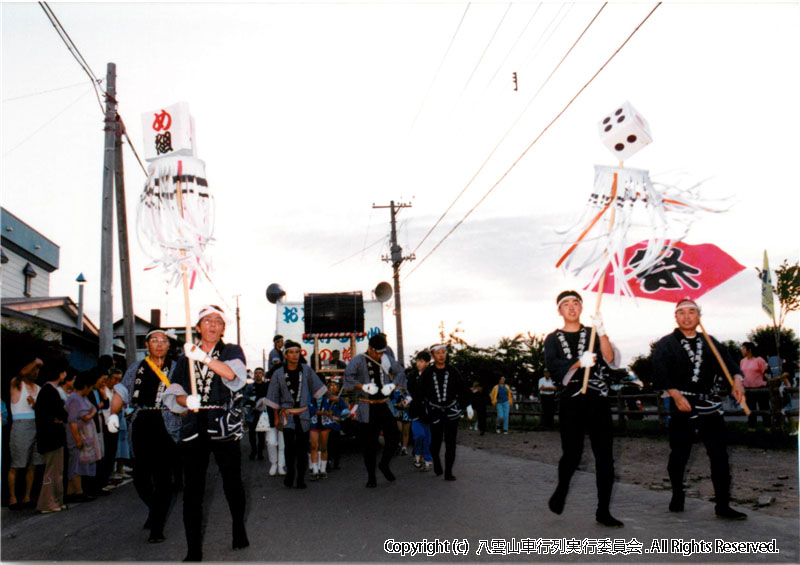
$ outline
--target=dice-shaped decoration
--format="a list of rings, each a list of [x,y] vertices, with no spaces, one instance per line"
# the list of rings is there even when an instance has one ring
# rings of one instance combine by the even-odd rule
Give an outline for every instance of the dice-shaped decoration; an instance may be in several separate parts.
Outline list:
[[[602,142],[616,157],[620,162],[624,161],[652,142],[652,136],[647,122],[627,100],[598,123],[598,130]]]

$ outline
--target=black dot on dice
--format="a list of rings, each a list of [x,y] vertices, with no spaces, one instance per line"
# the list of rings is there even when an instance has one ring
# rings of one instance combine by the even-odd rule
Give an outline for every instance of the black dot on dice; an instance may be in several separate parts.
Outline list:
[[[623,115],[622,115],[617,119],[617,123],[621,123],[625,120],[625,116]]]
[[[619,116],[623,111],[623,109],[621,108],[617,110],[614,114],[614,115]]]
[[[637,138],[635,135],[630,135],[626,138],[629,143],[632,143],[636,142]]]
[[[607,132],[611,130],[612,129],[612,125],[607,125],[604,129],[605,132]]]
[[[616,151],[621,151],[625,148],[624,144],[620,143],[617,143],[614,147]]]
[[[610,117],[606,117],[603,121],[603,122],[601,123],[606,124],[612,119]]]

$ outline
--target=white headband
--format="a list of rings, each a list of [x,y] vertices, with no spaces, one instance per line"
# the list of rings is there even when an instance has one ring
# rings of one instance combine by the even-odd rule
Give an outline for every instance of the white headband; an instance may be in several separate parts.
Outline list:
[[[433,352],[434,352],[440,349],[445,348],[446,350],[447,345],[445,344],[438,344],[430,347],[430,351]]]
[[[687,308],[693,308],[697,310],[698,314],[701,314],[701,308],[692,300],[687,298],[687,299],[682,300],[676,305],[675,312],[682,309]]]
[[[567,299],[572,298],[576,299],[582,306],[582,300],[580,297],[573,294],[569,294],[560,299],[557,303],[557,309],[560,308],[561,303],[562,303]]]
[[[221,316],[227,326],[230,322],[230,321],[222,310],[212,305],[205,305],[201,310],[198,316],[198,325],[204,317],[213,314],[217,314]]]

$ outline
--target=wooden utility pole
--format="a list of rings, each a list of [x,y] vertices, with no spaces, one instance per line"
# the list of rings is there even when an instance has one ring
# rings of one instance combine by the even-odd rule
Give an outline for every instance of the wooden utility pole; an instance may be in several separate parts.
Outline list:
[[[373,209],[380,208],[390,208],[391,218],[390,217],[391,229],[391,257],[384,256],[381,260],[392,263],[394,287],[395,310],[397,341],[397,361],[404,366],[404,358],[400,285],[399,270],[403,261],[416,259],[414,254],[404,257],[402,255],[402,247],[398,245],[397,241],[396,224],[396,217],[401,208],[410,208],[411,204],[396,203],[392,200],[389,206],[377,206],[373,203]]]
[[[115,190],[119,256],[123,314],[124,339],[126,348],[126,362],[128,367],[137,361],[133,303],[132,296],[130,259],[129,254],[124,178],[122,147],[122,132],[123,125],[117,115],[115,134]]]
[[[240,335],[240,315],[239,300],[240,294],[235,295],[236,301],[236,323],[237,341],[237,345],[241,346]]]
[[[105,133],[102,196],[101,247],[100,315],[99,326],[99,355],[113,355],[113,307],[112,296],[113,274],[113,201],[115,150],[116,112],[117,106],[115,84],[116,80],[115,63],[108,63],[107,68],[104,129]]]

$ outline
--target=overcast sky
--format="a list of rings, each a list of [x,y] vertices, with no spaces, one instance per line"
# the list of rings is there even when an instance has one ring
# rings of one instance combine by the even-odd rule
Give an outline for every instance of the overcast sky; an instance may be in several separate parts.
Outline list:
[[[217,205],[216,242],[210,249],[215,287],[203,282],[191,293],[192,311],[209,302],[235,307],[234,295],[240,294],[243,345],[251,368],[259,364],[275,329],[275,307],[264,299],[268,283],[280,282],[290,300],[301,300],[304,292],[369,291],[393,273],[381,256],[388,253],[389,211],[371,208],[393,200],[413,205],[400,213],[398,235],[405,255],[415,250],[417,259],[403,265],[402,292],[406,354],[437,341],[440,321],[448,331],[460,325],[468,342],[486,346],[521,332],[547,333],[560,325],[553,299],[562,288],[583,288],[589,280],[559,272],[554,266],[563,249],[555,232],[577,219],[592,188],[594,164],[617,164],[598,138],[596,122],[627,99],[648,119],[655,140],[625,164],[650,171],[652,177],[703,180],[703,196],[733,199],[727,213],[698,218],[686,242],[718,244],[748,269],[703,297],[705,327],[719,338],[743,340],[747,331],[769,321],[760,308],[760,285],[754,271],[767,248],[773,265],[798,259],[798,161],[800,8],[797,3],[664,3],[460,227],[423,264],[419,262],[492,187],[655,6],[652,2],[609,3],[543,89],[542,85],[603,3],[465,2],[316,2],[241,4],[50,4],[96,74],[105,77],[107,62],[116,62],[119,109],[135,147],[142,154],[141,114],[181,101],[187,102],[196,122],[198,146]],[[88,80],[36,3],[2,3],[2,205],[61,246],[61,267],[51,277],[51,294],[77,297],[77,273],[88,278],[86,314],[99,322],[100,225],[103,147],[102,114]],[[151,308],[162,308],[167,325],[183,325],[182,290],[168,287],[162,274],[143,270],[148,261],[136,242],[134,214],[146,176],[126,149],[125,164],[136,313],[147,320]],[[671,303],[606,298],[603,310],[609,335],[621,348],[626,363],[674,326]],[[508,135],[435,232],[416,250],[425,233],[478,170],[509,129]],[[394,345],[394,316],[388,303],[383,323]],[[115,320],[121,316],[118,274],[115,270]]]

